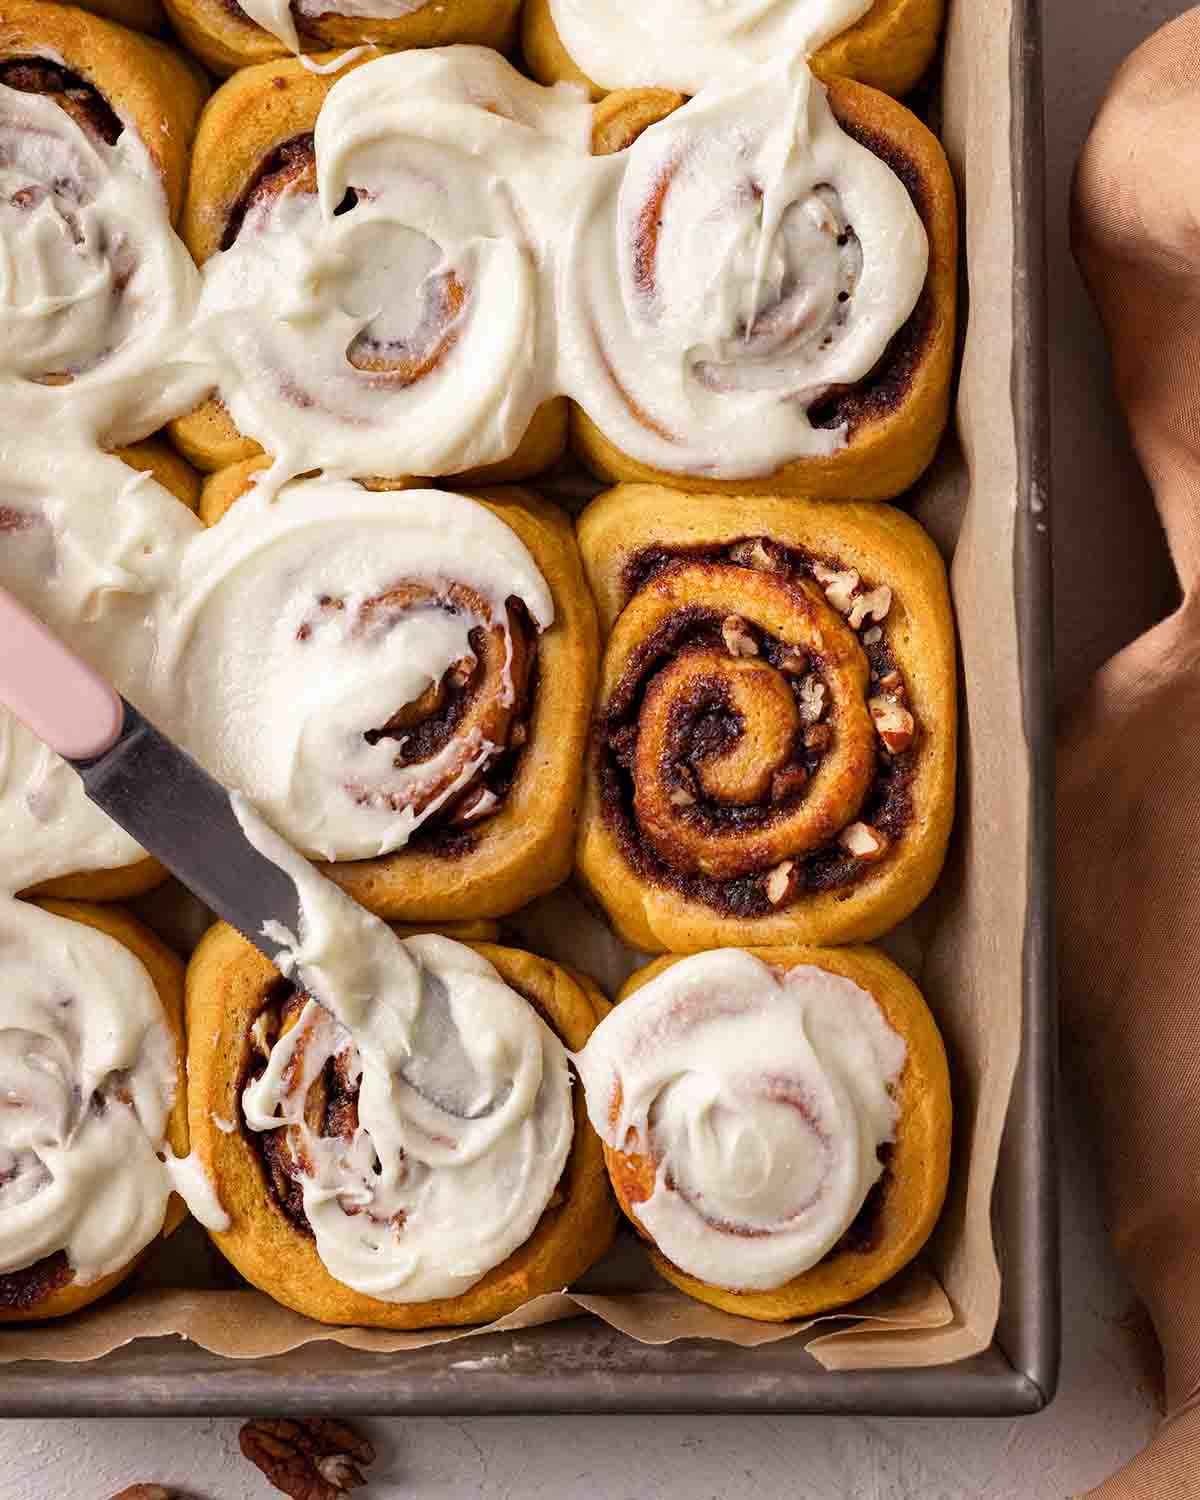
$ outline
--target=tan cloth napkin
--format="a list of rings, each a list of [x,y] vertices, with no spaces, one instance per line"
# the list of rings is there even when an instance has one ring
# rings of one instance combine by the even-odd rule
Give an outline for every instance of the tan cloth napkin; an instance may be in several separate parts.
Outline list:
[[[1083,1071],[1091,1097],[1096,1144],[1104,1168],[1112,1233],[1124,1264],[1152,1317],[1164,1351],[1168,1418],[1156,1439],[1125,1469],[1092,1492],[1105,1500],[1194,1500],[1200,1496],[1200,575],[1200,9],[1192,10],[1151,38],[1118,71],[1080,159],[1072,221],[1076,255],[1110,337],[1116,384],[1165,527],[1185,600],[1179,610],[1113,658],[1096,676],[1062,730],[1059,753],[1058,880],[1061,985],[1066,1042]]]

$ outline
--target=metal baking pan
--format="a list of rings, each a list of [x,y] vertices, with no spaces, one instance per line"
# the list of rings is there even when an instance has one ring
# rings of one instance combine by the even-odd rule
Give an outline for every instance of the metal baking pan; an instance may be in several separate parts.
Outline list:
[[[267,1360],[225,1360],[177,1339],[140,1340],[92,1362],[9,1364],[0,1377],[0,1417],[241,1414],[254,1409],[280,1414],[433,1414],[667,1412],[798,1412],[846,1415],[1011,1416],[1038,1411],[1053,1397],[1058,1376],[1060,1316],[1055,1103],[1057,1045],[1051,893],[1053,767],[1050,540],[1043,497],[1047,494],[1048,450],[1040,0],[1017,0],[1010,43],[1013,114],[1015,301],[1015,362],[1013,388],[1021,490],[1013,561],[1025,732],[1031,759],[1029,886],[1023,961],[1024,1039],[1001,1154],[993,1214],[1003,1289],[999,1324],[993,1346],[972,1359],[938,1368],[827,1373],[793,1340],[751,1349],[700,1341],[646,1347],[587,1317],[518,1333],[463,1340],[398,1355],[369,1354],[322,1341]]]

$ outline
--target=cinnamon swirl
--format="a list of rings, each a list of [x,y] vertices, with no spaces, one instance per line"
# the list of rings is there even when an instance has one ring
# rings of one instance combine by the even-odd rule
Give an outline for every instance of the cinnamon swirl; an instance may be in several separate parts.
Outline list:
[[[944,1199],[949,1167],[951,1103],[945,1052],[938,1030],[918,990],[890,960],[869,948],[828,949],[725,950],[659,960],[635,975],[576,1061],[620,1206],[646,1242],[656,1269],[688,1295],[732,1313],[769,1322],[811,1317],[851,1303],[894,1275],[918,1253],[934,1227]]]
[[[183,966],[153,935],[120,910],[72,903],[29,903],[0,896],[0,971],[5,999],[0,1043],[0,1207],[0,1323],[60,1317],[99,1298],[130,1274],[154,1239],[174,1229],[184,1210],[158,1154],[187,1153],[182,1020]]]
[[[589,0],[527,0],[523,16],[523,49],[531,73],[543,83],[566,81],[585,85],[594,99],[611,90],[663,85],[691,94],[736,72],[789,57],[808,58],[815,73],[823,79],[852,78],[894,95],[903,95],[919,81],[933,57],[943,17],[944,0],[738,0],[733,5],[705,0],[659,0],[651,6],[627,0],[601,7]]]
[[[599,1142],[588,1124],[581,1091],[571,1092],[566,1049],[583,1047],[605,1005],[592,987],[546,961],[514,949],[422,936],[379,948],[371,994],[386,999],[387,1027],[373,1029],[370,1014],[333,1016],[280,974],[232,929],[218,925],[205,937],[188,968],[189,1120],[198,1156],[212,1172],[233,1221],[214,1241],[245,1277],[280,1302],[324,1322],[411,1329],[487,1322],[575,1279],[606,1249],[616,1225]],[[362,947],[378,946],[386,930],[363,913]],[[328,992],[347,997],[353,988],[333,983]]]
[[[585,463],[603,480],[654,480],[706,492],[799,494],[811,499],[888,499],[910,486],[931,461],[947,419],[954,347],[957,225],[953,184],[940,143],[913,115],[882,93],[840,78],[824,89],[801,65],[761,69],[742,81],[714,88],[673,112],[667,91],[613,95],[602,103],[596,149],[626,148],[607,192],[596,198],[572,263],[572,290],[564,305],[564,335],[586,377],[572,388],[572,444]]]
[[[607,632],[578,845],[578,871],[626,942],[643,951],[687,952],[715,946],[846,942],[878,936],[911,912],[931,889],[943,860],[953,812],[956,726],[954,638],[944,567],[932,543],[914,520],[878,505],[827,506],[779,498],[690,497],[650,486],[622,486],[593,501],[578,523],[583,562]]]
[[[182,41],[218,75],[228,75],[244,67],[286,58],[288,54],[363,47],[398,50],[472,42],[506,52],[514,41],[520,0],[163,0]]]
[[[534,149],[542,130],[570,128],[586,140],[587,107],[560,101],[544,123],[536,118],[542,92],[492,54],[465,48],[393,59],[352,58],[338,74],[317,75],[291,60],[244,70],[215,93],[199,126],[182,234],[206,280],[200,327],[211,331],[204,350],[223,371],[221,389],[197,410],[171,423],[171,438],[191,463],[210,472],[263,452],[294,457],[288,473],[319,467],[352,476],[456,473],[468,481],[494,483],[527,477],[553,464],[566,446],[566,402],[539,396],[529,363],[543,362],[536,281],[528,265],[524,226],[487,170],[487,139],[506,133]],[[440,135],[432,129],[437,104],[449,122]],[[529,114],[530,126],[504,116],[505,108]]]

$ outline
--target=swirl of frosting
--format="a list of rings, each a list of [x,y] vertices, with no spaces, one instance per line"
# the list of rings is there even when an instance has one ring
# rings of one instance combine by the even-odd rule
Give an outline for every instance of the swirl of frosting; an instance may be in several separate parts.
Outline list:
[[[587,76],[606,89],[664,86],[691,94],[747,68],[808,55],[868,13],[873,0],[658,0],[653,4],[622,0],[599,7],[593,0],[549,0],[556,30],[574,61]]]
[[[419,826],[452,805],[464,819],[482,816],[497,802],[486,786],[486,771],[507,749],[528,707],[537,632],[554,621],[553,599],[527,548],[498,517],[473,499],[438,491],[370,492],[347,480],[317,479],[287,485],[276,502],[257,487],[185,551],[163,620],[150,702],[157,716],[221,781],[244,790],[297,847],[327,859],[363,858],[401,849]]]
[[[868,705],[868,662],[855,631],[825,600],[811,578],[791,568],[788,556],[760,541],[741,544],[729,556],[670,559],[630,601],[616,623],[609,642],[598,722],[601,773],[612,811],[648,842],[657,869],[720,901],[731,897],[723,882],[749,879],[737,902],[739,911],[783,905],[805,887],[799,862],[830,845],[857,815],[876,775],[876,731]]]
[[[73,114],[49,96],[0,83],[0,374],[10,415],[21,409],[60,436],[68,427],[85,438],[123,441],[151,430],[204,392],[205,380],[175,361],[198,293],[198,277],[185,248],[171,229],[163,183],[143,142],[108,111],[78,106]]]
[[[0,897],[0,978],[5,998],[0,1043],[0,1274],[23,1269],[62,1249],[82,1285],[124,1268],[162,1229],[172,1182],[160,1159],[177,1082],[176,1045],[150,977],[137,959],[114,938],[20,902]]]
[[[687,1274],[732,1290],[772,1290],[809,1269],[833,1248],[852,1223],[882,1171],[877,1148],[893,1139],[899,1111],[892,1093],[905,1064],[906,1043],[887,1023],[874,997],[853,982],[808,964],[781,971],[740,949],[696,954],[673,965],[615,1007],[576,1058],[593,1126],[612,1152],[647,1163],[646,1178],[632,1207],[638,1221],[666,1257]]]
[[[902,183],[884,162],[841,130],[823,88],[801,62],[757,71],[752,80],[714,87],[642,134],[632,147],[613,159],[619,168],[598,196],[571,261],[570,293],[562,300],[566,339],[577,354],[571,394],[609,439],[631,457],[663,470],[732,479],[771,472],[798,458],[832,454],[846,443],[845,427],[815,427],[809,413],[822,398],[868,376],[916,305],[928,271],[928,243],[923,224]]]
[[[540,264],[557,195],[555,185],[587,149],[590,109],[571,89],[542,90],[485,48],[463,47],[382,57],[340,78],[322,107],[314,134],[315,168],[292,178],[282,192],[253,196],[232,244],[206,261],[197,335],[198,348],[221,367],[218,389],[238,428],[276,456],[280,472],[293,475],[315,467],[343,475],[455,472],[506,457],[515,449],[537,407],[552,391],[554,321]]]
[[[234,807],[251,842],[295,878],[301,899],[302,940],[283,934],[293,949],[282,965],[306,993],[320,995],[329,1010],[309,998],[265,1044],[266,1065],[243,1093],[243,1118],[255,1132],[286,1130],[290,1171],[301,1183],[304,1211],[324,1265],[338,1281],[384,1301],[413,1302],[461,1295],[529,1238],[555,1191],[571,1148],[573,1121],[566,1050],[550,1029],[484,958],[460,944],[432,935],[401,940],[299,859],[239,796]],[[335,1118],[318,1106],[331,1078],[341,1097]]]

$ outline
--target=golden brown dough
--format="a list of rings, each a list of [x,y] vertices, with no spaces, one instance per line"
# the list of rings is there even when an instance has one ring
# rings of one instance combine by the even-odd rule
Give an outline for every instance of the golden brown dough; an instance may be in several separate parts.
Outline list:
[[[620,450],[577,404],[571,406],[571,444],[578,455],[598,477],[609,482],[641,480],[707,493],[799,495],[807,499],[891,499],[912,485],[931,463],[948,417],[955,345],[958,238],[956,192],[940,142],[909,110],[879,91],[842,78],[829,83],[829,101],[842,128],[891,166],[906,186],[926,229],[930,256],[925,288],[915,308],[874,371],[864,380],[826,402],[828,424],[847,426],[847,444],[830,455],[799,458],[771,474],[748,479],[724,480],[668,473],[642,463]],[[628,90],[609,95],[597,106],[592,148],[598,155],[619,151],[684,101],[668,90]]]
[[[812,70],[824,80],[842,77],[857,80],[892,95],[903,95],[920,80],[933,58],[943,20],[944,0],[878,0],[862,19],[822,46],[811,59]],[[523,51],[531,74],[544,84],[567,81],[585,85],[594,100],[608,92],[587,77],[567,52],[553,20],[550,0],[526,0],[522,28]]]
[[[161,0],[75,0],[81,8],[104,18],[135,30],[156,34],[161,33],[166,27],[166,18]]]
[[[579,518],[579,544],[606,638],[578,843],[578,872],[624,940],[641,951],[693,952],[713,947],[861,941],[880,936],[923,901],[940,872],[953,815],[956,743],[955,636],[944,567],[928,535],[908,515],[878,504],[830,506],[776,497],[692,496],[652,486],[628,484],[598,497]]]
[[[184,966],[156,936],[120,908],[41,899],[36,904],[49,913],[89,926],[120,942],[142,963],[154,984],[178,1050],[178,1079],[174,1103],[168,1120],[167,1141],[177,1156],[188,1155],[188,1141],[183,1014]],[[152,1244],[119,1271],[86,1285],[77,1284],[63,1256],[51,1256],[27,1272],[0,1273],[0,1324],[58,1318],[79,1310],[105,1295],[134,1271]],[[186,1216],[186,1209],[179,1197],[171,1195],[161,1237],[170,1234]],[[20,1285],[21,1296],[13,1296]]]
[[[580,778],[599,652],[594,606],[586,585],[570,522],[559,508],[522,489],[458,489],[483,504],[509,526],[527,546],[552,593],[555,609],[554,625],[536,637],[536,670],[531,673],[527,710],[511,730],[521,741],[511,783],[495,813],[469,825],[442,824],[441,834],[380,858],[319,865],[323,872],[369,909],[389,918],[414,923],[502,918],[561,883],[570,872],[580,796]],[[265,461],[257,459],[208,479],[200,504],[201,518],[213,525],[247,488]],[[405,481],[368,481],[368,487],[381,490],[404,489]]]
[[[893,1276],[918,1254],[935,1226],[944,1201],[949,1174],[952,1108],[946,1056],[940,1032],[919,990],[893,962],[872,948],[857,947],[834,950],[795,948],[747,950],[765,962],[785,970],[811,964],[851,980],[873,996],[889,1025],[905,1039],[908,1054],[896,1089],[900,1114],[883,1179],[850,1233],[816,1265],[776,1290],[733,1292],[681,1272],[650,1242],[649,1255],[659,1273],[690,1296],[733,1314],[769,1322],[809,1318],[856,1301]],[[632,1207],[653,1193],[657,1167],[646,1155],[618,1153],[605,1146],[604,1157],[620,1206],[639,1233],[648,1238]],[[677,956],[660,959],[634,974],[619,993],[618,1004],[680,960]]]
[[[134,128],[161,173],[174,223],[182,206],[191,143],[207,88],[203,74],[189,59],[160,42],[70,6],[42,3],[38,0],[6,0],[0,15],[0,82],[19,89],[49,95],[84,126],[110,139],[123,128]]]
[[[404,16],[374,17],[339,15],[334,8],[338,0],[328,0],[332,8],[318,16],[295,15],[302,52],[311,52],[374,44],[385,52],[469,42],[507,51],[514,43],[520,0],[430,0]],[[228,75],[248,66],[290,57],[287,46],[248,17],[232,0],[163,0],[175,28],[185,45],[217,75]]]
[[[284,1213],[267,1177],[259,1136],[243,1127],[240,1099],[252,1062],[251,1026],[269,1005],[286,1004],[290,989],[269,962],[232,929],[220,923],[206,935],[188,967],[187,981],[189,1113],[194,1149],[216,1183],[233,1228],[211,1237],[246,1279],[283,1304],[322,1322],[407,1329],[487,1323],[542,1293],[560,1289],[583,1273],[607,1248],[615,1231],[616,1213],[608,1187],[600,1144],[587,1119],[581,1088],[574,1091],[575,1136],[559,1190],[528,1241],[460,1297],[413,1304],[378,1301],[335,1280],[322,1263],[312,1238]],[[571,1051],[583,1046],[602,1013],[603,1001],[595,987],[550,962],[518,950],[484,943],[471,945],[529,1002]],[[213,1118],[238,1122],[238,1129],[224,1134]]]
[[[218,89],[204,111],[197,135],[181,235],[199,266],[236,239],[249,200],[259,204],[288,188],[316,192],[312,133],[323,102],[334,85],[351,70],[372,59],[369,52],[330,75],[312,74],[295,58],[244,69]],[[240,433],[215,393],[194,411],[169,423],[170,438],[190,464],[211,473],[262,454],[262,445]],[[538,408],[517,450],[505,460],[456,476],[460,483],[505,483],[527,478],[551,466],[561,457],[567,441],[567,402],[556,397]]]

